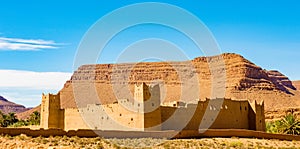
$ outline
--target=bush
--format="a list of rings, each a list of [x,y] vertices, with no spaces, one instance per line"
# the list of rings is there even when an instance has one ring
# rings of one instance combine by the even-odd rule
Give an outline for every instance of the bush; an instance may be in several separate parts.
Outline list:
[[[15,113],[11,113],[7,114],[7,115],[3,113],[0,111],[0,126],[3,127],[7,127],[14,124],[14,123],[18,122],[18,120],[15,115]]]
[[[40,113],[36,111],[31,114],[29,118],[30,119],[24,120],[18,120],[14,113],[5,114],[0,111],[0,127],[19,127],[31,125],[39,125],[40,123]]]
[[[267,122],[266,125],[266,131],[269,133],[280,133],[285,134],[300,135],[300,122],[294,114],[287,114],[285,117],[280,120],[279,120],[272,122]]]

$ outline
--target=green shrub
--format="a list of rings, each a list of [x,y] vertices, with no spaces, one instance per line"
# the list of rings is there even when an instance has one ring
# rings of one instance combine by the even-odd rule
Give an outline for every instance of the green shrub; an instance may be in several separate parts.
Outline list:
[[[285,134],[300,135],[300,122],[294,114],[286,114],[281,120],[277,120],[272,122],[267,122],[266,125],[266,131],[269,133],[280,133]]]
[[[40,113],[36,111],[31,114],[29,118],[30,119],[24,120],[20,120],[16,118],[15,113],[13,113],[5,114],[0,111],[0,127],[19,127],[31,125],[39,125],[40,123]]]

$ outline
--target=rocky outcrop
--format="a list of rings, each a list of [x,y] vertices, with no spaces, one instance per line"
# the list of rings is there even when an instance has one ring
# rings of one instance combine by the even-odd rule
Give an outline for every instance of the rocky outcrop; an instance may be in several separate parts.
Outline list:
[[[274,70],[270,71],[263,69],[238,54],[225,53],[221,55],[209,57],[199,57],[190,61],[176,62],[145,62],[134,64],[135,63],[115,64],[104,64],[84,65],[80,67],[75,71],[70,80],[65,83],[64,88],[60,91],[62,104],[63,108],[70,107],[76,107],[76,103],[74,99],[73,90],[74,85],[81,90],[86,94],[86,101],[90,96],[90,90],[96,89],[98,95],[101,103],[110,103],[115,102],[117,98],[112,88],[112,84],[124,84],[128,83],[132,93],[132,85],[139,82],[151,83],[155,80],[162,80],[166,89],[166,95],[163,101],[170,101],[179,100],[182,94],[182,85],[192,79],[196,77],[198,82],[189,88],[191,89],[199,85],[199,98],[203,99],[208,98],[215,98],[211,91],[212,87],[215,89],[225,90],[225,97],[238,99],[261,100],[265,101],[266,110],[279,108],[283,106],[290,107],[300,105],[298,100],[299,94],[295,92],[295,88],[290,80],[285,76],[279,72]]]
[[[27,110],[29,109],[27,108],[25,108],[25,106],[17,104],[14,103],[9,101],[3,97],[1,95],[0,98],[0,109],[3,113],[7,114],[8,113],[12,113],[10,112],[15,113],[23,112]]]
[[[300,91],[300,80],[296,80],[298,81],[292,81],[293,86],[299,91]]]

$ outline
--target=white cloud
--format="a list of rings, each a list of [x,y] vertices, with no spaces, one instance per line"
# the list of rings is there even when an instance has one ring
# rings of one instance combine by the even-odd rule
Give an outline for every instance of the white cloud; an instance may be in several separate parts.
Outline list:
[[[53,41],[49,40],[33,39],[28,39],[12,38],[0,37],[0,50],[24,50],[22,51],[28,50],[28,51],[44,49],[56,49],[58,44]]]
[[[29,89],[50,90],[57,90],[61,89],[66,81],[71,77],[72,73],[54,72],[38,72],[30,71],[10,70],[0,70],[0,88],[20,88]]]

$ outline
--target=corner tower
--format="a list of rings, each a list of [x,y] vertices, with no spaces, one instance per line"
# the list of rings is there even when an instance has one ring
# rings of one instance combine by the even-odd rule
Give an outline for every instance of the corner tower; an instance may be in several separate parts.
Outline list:
[[[154,131],[161,130],[161,117],[160,98],[160,89],[159,84],[157,84],[153,86],[149,86],[145,83],[140,83],[142,84],[136,84],[135,86],[135,90],[134,97],[135,101],[134,105],[138,105],[137,109],[140,109],[138,114],[142,114],[142,123],[143,121],[142,127],[144,131]]]
[[[145,83],[141,83],[139,84],[135,84],[135,91],[134,98],[137,102],[141,102],[141,103],[146,101],[150,99],[151,95],[150,91],[150,87]]]
[[[259,131],[265,131],[266,126],[265,122],[264,109],[264,101],[262,101],[259,103],[258,104],[256,100],[255,100],[252,102],[249,101],[251,108],[249,112],[249,127],[250,125],[249,129]]]
[[[55,95],[51,94],[42,94],[41,112],[41,116],[40,127],[45,129],[54,128],[59,128],[63,129],[64,127],[64,114],[63,110],[60,109],[60,95],[59,93]]]

